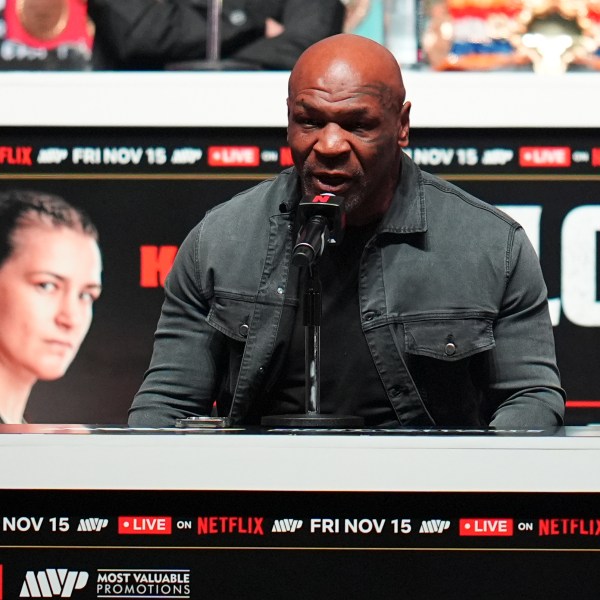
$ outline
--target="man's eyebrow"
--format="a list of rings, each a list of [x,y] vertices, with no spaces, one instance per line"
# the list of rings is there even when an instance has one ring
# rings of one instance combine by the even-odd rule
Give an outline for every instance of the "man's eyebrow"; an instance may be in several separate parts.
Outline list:
[[[363,93],[377,97],[384,106],[391,106],[398,102],[401,106],[400,96],[395,92],[393,88],[383,82],[376,83],[366,84],[365,83]]]
[[[293,103],[293,108],[298,108],[306,110],[308,112],[315,111],[313,112],[318,112],[322,109],[318,104],[314,104],[310,102],[306,102],[300,99]],[[355,107],[349,107],[345,109],[345,112],[349,114],[363,115],[371,112],[371,107],[367,106],[357,106]]]
[[[309,109],[313,107],[308,100],[301,96],[298,96],[293,103],[293,105],[298,107],[305,108]]]
[[[358,107],[354,108],[351,108],[346,111],[347,116],[362,116],[367,115],[372,112],[371,111],[368,107]]]
[[[362,94],[378,98],[380,100],[384,103],[392,103],[397,100],[400,100],[398,94],[394,92],[393,88],[383,82],[379,82],[375,83],[363,84],[357,91]],[[305,107],[307,102],[309,102],[301,92],[296,97],[293,103],[296,106],[300,106]]]

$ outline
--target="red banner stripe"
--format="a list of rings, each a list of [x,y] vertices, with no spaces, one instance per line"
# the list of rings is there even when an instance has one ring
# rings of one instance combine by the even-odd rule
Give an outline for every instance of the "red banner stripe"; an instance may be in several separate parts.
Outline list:
[[[567,400],[566,405],[567,408],[600,408],[600,400]]]

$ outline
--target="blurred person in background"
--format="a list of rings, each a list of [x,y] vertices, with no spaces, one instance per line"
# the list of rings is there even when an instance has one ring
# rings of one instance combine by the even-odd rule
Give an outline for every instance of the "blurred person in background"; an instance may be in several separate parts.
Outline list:
[[[342,0],[346,9],[346,13],[344,25],[344,32],[352,33],[365,19],[368,15],[370,10],[372,9],[371,0]]]
[[[0,0],[0,69],[23,70],[82,70],[91,68],[91,55],[93,39],[93,26],[87,16],[87,0]]]
[[[21,423],[32,387],[39,380],[54,380],[63,376],[75,357],[91,325],[93,304],[100,294],[102,265],[97,231],[87,215],[58,196],[32,191],[0,192],[0,423],[11,424]]]
[[[168,63],[206,59],[207,27],[210,0],[89,0],[89,13],[97,29],[93,53],[94,69],[162,70]],[[222,0],[220,58],[234,61],[251,69],[290,70],[301,53],[314,42],[342,31],[345,14],[344,4],[339,0]]]

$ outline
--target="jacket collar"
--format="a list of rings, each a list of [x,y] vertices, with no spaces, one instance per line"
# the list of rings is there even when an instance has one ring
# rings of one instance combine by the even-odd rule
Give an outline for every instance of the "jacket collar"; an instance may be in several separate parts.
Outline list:
[[[422,172],[406,154],[402,153],[401,176],[389,209],[383,218],[378,234],[386,232],[400,234],[422,233],[427,231],[427,220]]]
[[[415,233],[422,233],[427,231],[427,223],[422,172],[406,154],[402,153],[401,176],[389,209],[383,218],[378,233],[410,234]],[[300,200],[300,181],[295,168],[289,168],[282,172],[284,176],[284,191],[282,195],[284,199],[279,206],[280,212],[285,213],[294,210]]]
[[[301,186],[299,177],[295,167],[291,167],[282,171],[276,179],[279,185],[275,189],[271,187],[280,199],[283,198],[278,205],[280,213],[288,213],[295,210],[301,198]]]

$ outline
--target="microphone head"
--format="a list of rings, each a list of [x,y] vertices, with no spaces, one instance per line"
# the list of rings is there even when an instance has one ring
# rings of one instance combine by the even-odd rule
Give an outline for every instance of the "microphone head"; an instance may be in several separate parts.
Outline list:
[[[326,218],[329,232],[329,238],[326,243],[333,244],[340,244],[343,238],[343,234],[346,224],[345,201],[343,197],[334,195],[327,193],[316,195],[307,195],[302,198],[297,209],[297,218],[299,227],[301,227],[312,217],[319,215]]]

